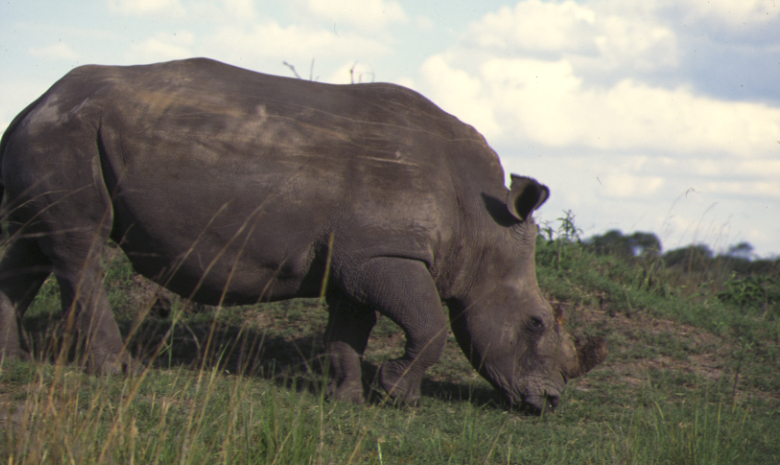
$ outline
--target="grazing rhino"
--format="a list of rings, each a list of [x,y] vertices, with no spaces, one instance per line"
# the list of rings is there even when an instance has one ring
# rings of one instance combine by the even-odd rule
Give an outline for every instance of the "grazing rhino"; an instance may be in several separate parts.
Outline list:
[[[86,344],[87,363],[92,371],[115,372],[138,368],[125,349],[103,288],[100,250],[110,238],[120,245],[138,272],[192,301],[213,305],[245,304],[319,295],[324,284],[330,313],[324,341],[332,362],[334,398],[363,402],[360,360],[379,312],[399,325],[407,336],[404,355],[381,365],[379,382],[395,401],[418,403],[423,373],[441,356],[447,332],[444,301],[455,338],[475,369],[512,402],[538,410],[555,408],[567,380],[586,372],[607,357],[603,339],[592,339],[578,346],[564,330],[536,284],[534,254],[537,229],[531,215],[549,196],[548,188],[530,177],[512,176],[511,190],[506,189],[499,159],[480,134],[411,90],[391,84],[331,85],[259,74],[202,58],[151,65],[122,67],[85,66],[74,69],[16,117],[4,134],[0,146],[2,182],[11,241],[0,264],[0,349],[6,357],[25,356],[20,347],[18,321],[49,274],[54,273],[61,291],[63,308]]]

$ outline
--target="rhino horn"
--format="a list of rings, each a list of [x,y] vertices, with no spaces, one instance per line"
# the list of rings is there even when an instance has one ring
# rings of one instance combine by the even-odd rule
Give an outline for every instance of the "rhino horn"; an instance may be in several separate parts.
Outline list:
[[[577,364],[568,374],[569,378],[574,378],[583,375],[602,362],[606,359],[609,353],[607,347],[606,340],[601,337],[590,337],[583,343],[578,343],[576,348],[577,354]]]

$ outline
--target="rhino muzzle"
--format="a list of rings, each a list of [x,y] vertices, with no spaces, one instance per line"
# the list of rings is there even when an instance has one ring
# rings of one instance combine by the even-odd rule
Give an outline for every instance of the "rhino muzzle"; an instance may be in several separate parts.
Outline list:
[[[563,364],[559,374],[551,374],[551,378],[542,386],[527,391],[519,396],[521,400],[520,409],[529,413],[539,415],[546,412],[553,412],[559,405],[564,386],[568,380],[585,374],[606,359],[608,355],[608,351],[605,339],[601,337],[591,337],[583,342],[579,341],[575,344],[576,352],[576,358],[569,364]]]
[[[540,415],[547,412],[552,412],[556,409],[560,402],[560,394],[555,392],[555,394],[545,391],[542,395],[526,395],[522,397],[522,401],[520,409],[525,412],[536,415]]]

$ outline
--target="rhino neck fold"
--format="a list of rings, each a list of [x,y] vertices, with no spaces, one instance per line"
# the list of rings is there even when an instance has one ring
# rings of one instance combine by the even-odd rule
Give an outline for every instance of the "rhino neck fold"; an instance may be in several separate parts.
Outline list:
[[[449,311],[450,323],[452,331],[457,343],[472,365],[477,371],[482,372],[483,358],[474,342],[472,336],[474,329],[470,323],[469,311],[477,311],[474,307],[469,308],[461,301],[453,299],[446,302]]]

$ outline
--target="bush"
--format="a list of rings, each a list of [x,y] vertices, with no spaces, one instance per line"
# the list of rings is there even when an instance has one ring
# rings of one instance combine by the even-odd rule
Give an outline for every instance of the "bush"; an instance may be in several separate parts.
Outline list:
[[[765,308],[777,304],[780,300],[780,283],[777,278],[766,274],[762,274],[755,276],[738,276],[736,272],[733,272],[731,278],[724,283],[724,289],[717,293],[717,296],[722,302],[735,305],[752,307],[757,308]]]

